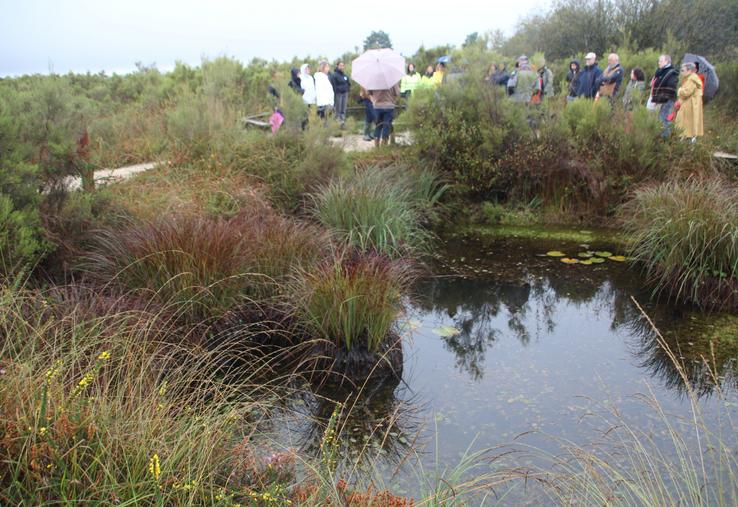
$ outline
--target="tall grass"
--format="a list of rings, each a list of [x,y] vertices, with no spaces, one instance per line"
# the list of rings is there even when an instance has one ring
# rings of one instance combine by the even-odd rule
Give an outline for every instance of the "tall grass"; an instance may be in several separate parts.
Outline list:
[[[431,200],[437,201],[441,193],[431,177],[424,177],[424,186],[413,188],[404,181],[399,181],[389,170],[367,169],[349,177],[338,178],[311,195],[313,214],[321,224],[337,233],[340,238],[364,251],[374,251],[395,257],[425,247],[430,235],[420,226],[420,203],[427,203]]]
[[[738,187],[718,178],[692,178],[685,181],[673,181],[637,190],[620,212],[625,227],[633,237],[632,254],[644,267],[656,290],[676,299],[688,300],[705,308],[732,309],[738,307]]]
[[[6,505],[74,503],[78,504],[165,505],[229,505],[250,500],[252,492],[275,491],[271,484],[257,482],[236,450],[249,447],[250,424],[244,423],[260,406],[249,394],[256,392],[244,374],[239,382],[223,383],[220,367],[223,352],[176,346],[162,340],[171,329],[163,315],[128,307],[124,297],[111,304],[96,292],[56,289],[50,293],[0,288],[0,366],[2,373],[0,380],[0,502]]]
[[[309,270],[302,270],[299,276],[295,278],[293,292],[296,298],[296,306],[298,314],[312,336],[326,339],[337,347],[349,350],[356,346],[376,352],[390,332],[402,307],[402,298],[409,285],[412,275],[407,263],[400,260],[392,260],[385,256],[374,253],[361,253],[347,249],[338,251],[333,256]]]
[[[108,229],[98,232],[93,248],[82,265],[89,276],[98,282],[118,284],[130,290],[147,290],[158,300],[176,304],[177,308],[187,320],[193,321],[219,315],[242,304],[279,295],[283,284],[294,268],[311,264],[319,258],[325,238],[321,232],[310,226],[301,224],[264,209],[261,213],[242,213],[230,219],[210,218],[189,214],[176,215],[138,224],[134,223],[121,230]]]

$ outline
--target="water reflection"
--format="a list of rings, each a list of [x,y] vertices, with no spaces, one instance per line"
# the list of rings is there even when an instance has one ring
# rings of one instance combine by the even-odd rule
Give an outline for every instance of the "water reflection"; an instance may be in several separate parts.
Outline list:
[[[660,380],[667,389],[682,394],[686,387],[677,367],[661,345],[654,330],[632,301],[631,296],[642,302],[685,370],[690,385],[702,396],[712,393],[716,383],[733,382],[738,347],[733,340],[719,343],[705,339],[704,332],[709,316],[690,317],[701,322],[698,326],[685,326],[685,309],[653,303],[636,273],[625,266],[612,263],[586,268],[561,265],[553,259],[535,254],[560,245],[548,245],[522,240],[496,240],[494,249],[484,239],[464,238],[463,244],[448,244],[448,251],[437,267],[444,275],[424,281],[417,286],[416,310],[440,319],[449,318],[459,334],[441,337],[447,350],[454,355],[457,369],[477,381],[485,376],[485,362],[489,352],[504,336],[514,337],[524,347],[554,333],[559,322],[573,309],[579,313],[578,328],[587,329],[593,317],[608,319],[611,333],[624,338],[639,367],[647,371],[649,376]],[[481,252],[480,257],[470,258],[469,252]]]

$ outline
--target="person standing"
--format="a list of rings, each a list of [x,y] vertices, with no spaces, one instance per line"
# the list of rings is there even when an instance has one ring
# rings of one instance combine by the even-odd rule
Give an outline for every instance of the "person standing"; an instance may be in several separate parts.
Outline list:
[[[545,60],[543,60],[540,68],[538,71],[538,73],[541,85],[541,93],[543,98],[548,98],[553,97],[554,93],[554,78],[553,73],[546,65]]]
[[[623,78],[624,72],[619,60],[619,56],[612,52],[608,57],[608,65],[601,75],[598,79],[596,84],[597,90],[595,98],[608,97],[611,104],[617,95]]]
[[[420,74],[416,70],[415,66],[412,62],[407,65],[407,73],[402,79],[400,83],[400,92],[403,97],[409,97],[412,93],[418,86],[420,84],[421,78]]]
[[[385,145],[389,144],[389,138],[391,132],[396,100],[400,93],[400,88],[396,83],[392,88],[381,90],[372,90],[368,92],[374,108],[374,118],[376,125],[374,136],[375,146],[379,146],[380,142]]]
[[[345,124],[348,99],[350,88],[350,81],[349,77],[345,75],[345,64],[343,61],[339,61],[331,77],[331,81],[334,93],[335,111],[336,117],[342,128]]]
[[[662,134],[665,138],[669,136],[671,131],[671,122],[669,118],[672,112],[677,96],[678,80],[678,73],[672,64],[670,55],[663,54],[659,56],[658,67],[652,82],[650,101],[654,104],[659,111],[659,118],[663,126],[663,130]]]
[[[583,97],[592,99],[596,96],[598,89],[597,87],[599,79],[602,73],[596,62],[596,53],[590,52],[585,57],[585,65],[584,69],[580,71],[577,88],[577,97]]]
[[[327,61],[321,61],[318,66],[318,72],[314,75],[315,83],[316,104],[319,117],[325,119],[334,106],[334,95],[333,86],[328,75],[329,69],[329,65]]]
[[[635,105],[643,103],[643,96],[645,89],[645,75],[643,70],[639,67],[635,67],[631,72],[630,80],[627,85],[622,99],[624,111],[631,111]]]
[[[567,102],[571,102],[577,98],[578,89],[580,72],[580,64],[578,60],[572,60],[569,65],[569,69],[566,76],[566,80],[568,84]]]
[[[316,92],[315,81],[310,72],[311,70],[309,64],[305,63],[300,67],[300,85],[303,92],[302,96],[305,103],[310,107],[314,106],[316,103]]]
[[[512,88],[511,101],[522,103],[530,103],[535,96],[540,100],[541,86],[541,80],[538,75],[533,69],[530,64],[527,56],[523,55],[518,58],[517,64],[517,73],[507,82],[509,92]]]
[[[432,65],[428,65],[425,72],[421,77],[418,86],[420,88],[431,88],[434,86],[433,82],[433,78],[434,70]]]
[[[303,95],[304,91],[301,85],[300,70],[297,68],[291,68],[291,78],[288,85],[293,91],[299,95]]]
[[[703,128],[703,87],[702,82],[697,73],[696,65],[692,62],[687,62],[682,65],[682,74],[683,78],[682,83],[677,92],[678,100],[677,107],[676,124],[682,131],[683,137],[689,138],[694,143],[697,137],[704,135]]]
[[[371,99],[367,90],[362,87],[360,89],[360,99],[365,108],[365,119],[363,140],[368,141],[372,141],[374,138],[373,134],[374,114],[374,108]]]
[[[446,67],[444,63],[440,62],[436,65],[435,70],[432,75],[432,81],[435,87],[442,85],[445,81],[446,73]]]

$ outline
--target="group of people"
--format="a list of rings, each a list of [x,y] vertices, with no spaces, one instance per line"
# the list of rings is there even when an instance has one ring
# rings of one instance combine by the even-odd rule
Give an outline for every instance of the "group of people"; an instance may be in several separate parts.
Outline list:
[[[670,134],[673,122],[679,126],[685,137],[693,141],[703,134],[703,96],[705,80],[696,63],[683,63],[681,73],[673,67],[670,55],[659,56],[657,69],[648,89],[647,109],[657,113],[662,124],[664,138]],[[566,98],[568,102],[581,98],[596,100],[607,99],[613,105],[619,96],[624,109],[630,110],[647,96],[645,71],[639,67],[633,68],[621,98],[619,93],[626,73],[616,53],[608,54],[606,67],[602,70],[597,63],[597,55],[591,52],[586,54],[584,68],[577,59],[570,62],[566,77]],[[374,140],[377,145],[389,142],[397,100],[400,96],[409,97],[416,89],[437,87],[451,79],[443,62],[428,66],[423,74],[419,73],[412,62],[407,65],[406,74],[398,84],[387,90],[360,90],[360,98],[365,107],[364,140]],[[345,122],[351,81],[345,73],[345,62],[339,61],[331,73],[328,61],[320,61],[316,74],[311,74],[310,64],[303,64],[300,69],[293,68],[289,85],[309,107],[316,106],[318,117],[325,118],[331,110],[342,126]],[[554,74],[544,61],[536,70],[526,55],[518,58],[512,71],[508,72],[505,65],[492,64],[484,80],[490,84],[504,87],[511,100],[521,103],[537,104],[554,95]]]
[[[360,90],[360,97],[365,109],[364,139],[369,141],[373,140],[377,146],[381,143],[388,144],[390,136],[397,100],[401,96],[407,97],[418,88],[439,86],[444,80],[445,64],[439,63],[435,68],[429,65],[423,76],[416,71],[414,64],[409,63],[406,74],[398,84],[387,90]],[[316,72],[312,75],[309,63],[303,64],[299,69],[295,68],[291,69],[291,77],[288,86],[302,97],[303,101],[310,107],[315,107],[319,117],[324,118],[331,112],[342,127],[345,123],[351,82],[345,71],[345,62],[339,61],[331,73],[328,61],[321,61]]]
[[[618,55],[614,53],[608,54],[606,67],[602,70],[597,63],[597,55],[591,52],[586,54],[584,68],[578,60],[571,60],[566,77],[568,102],[581,98],[597,100],[606,98],[613,105],[619,96],[625,110],[630,110],[647,98],[647,108],[657,113],[662,124],[664,138],[669,136],[673,123],[680,127],[684,137],[694,141],[703,134],[703,108],[702,97],[704,92],[705,76],[701,74],[697,63],[689,62],[683,64],[680,72],[673,68],[670,55],[661,55],[658,60],[658,67],[647,90],[645,72],[640,66],[632,69],[621,98],[619,94],[625,74]],[[492,84],[505,86],[513,101],[536,104],[553,95],[553,73],[544,63],[537,71],[531,66],[526,55],[517,59],[514,71],[508,74],[504,66],[493,65],[486,78]]]
[[[295,68],[291,69],[291,78],[288,86],[302,97],[304,102],[309,106],[316,106],[318,117],[325,118],[332,110],[336,118],[342,125],[345,123],[348,99],[351,83],[349,78],[345,73],[345,63],[339,60],[332,73],[328,61],[321,61],[318,65],[317,72],[313,75],[309,64],[303,64],[299,69]]]

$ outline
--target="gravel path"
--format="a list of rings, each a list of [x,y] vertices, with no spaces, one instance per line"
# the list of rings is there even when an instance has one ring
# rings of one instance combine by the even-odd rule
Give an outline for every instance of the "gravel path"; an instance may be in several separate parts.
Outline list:
[[[123,180],[135,174],[149,170],[157,166],[159,162],[149,162],[112,169],[104,169],[94,172],[95,185],[110,183]],[[81,188],[81,177],[69,177],[66,181],[68,190],[75,190]]]

